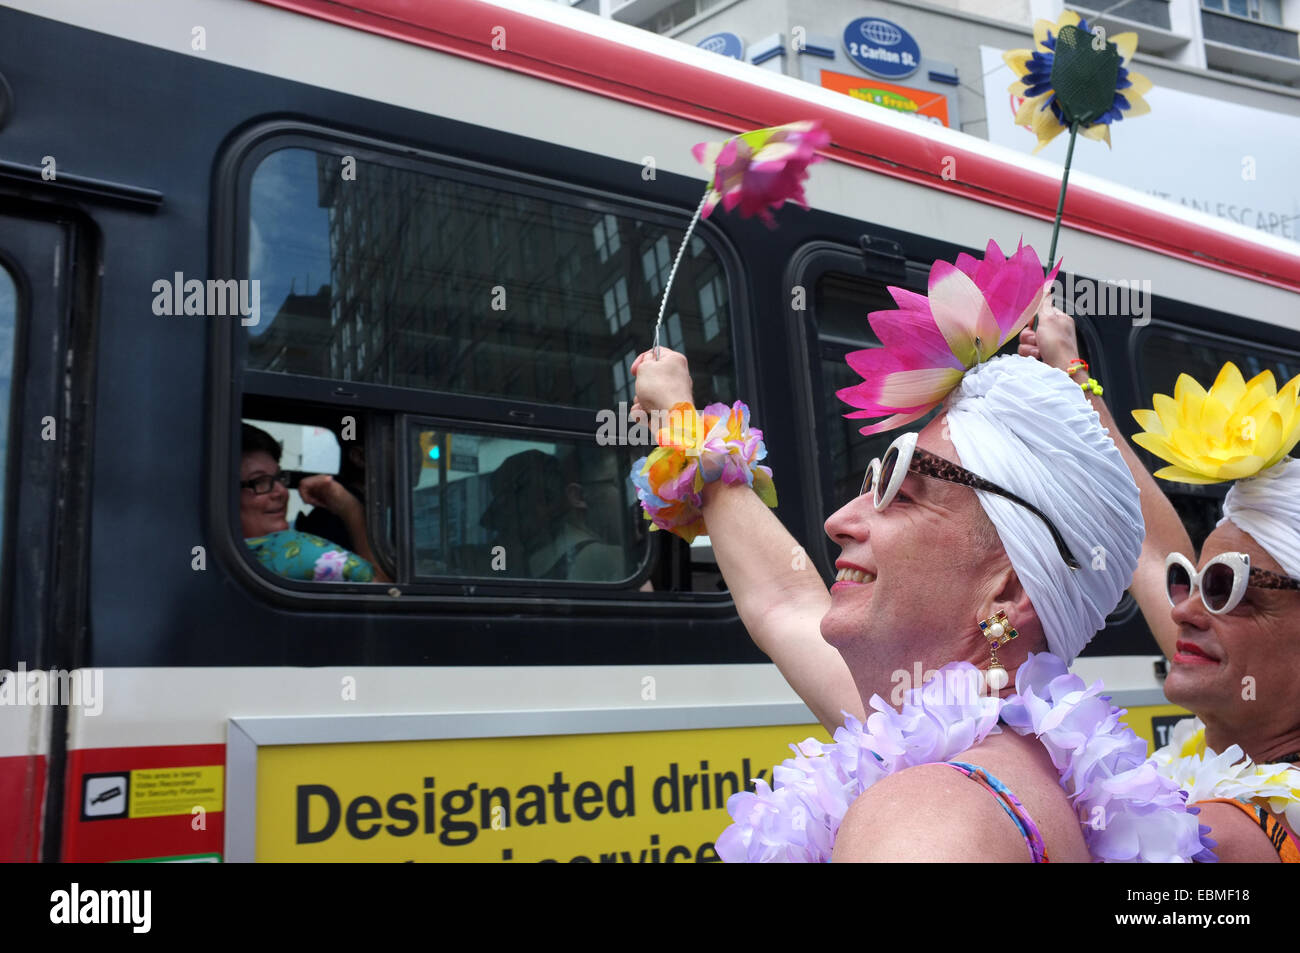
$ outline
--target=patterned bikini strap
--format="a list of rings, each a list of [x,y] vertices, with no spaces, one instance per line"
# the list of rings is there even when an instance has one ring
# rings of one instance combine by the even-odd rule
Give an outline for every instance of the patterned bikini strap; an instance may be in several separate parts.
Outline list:
[[[946,763],[977,783],[993,794],[1002,808],[1015,824],[1025,841],[1030,853],[1032,863],[1046,863],[1050,862],[1039,830],[1022,803],[1001,781],[981,767],[967,763],[951,761]]]
[[[1300,863],[1300,842],[1288,832],[1287,828],[1263,806],[1245,798],[1232,798],[1223,797],[1205,799],[1196,803],[1222,803],[1230,805],[1242,811],[1256,821],[1283,863]]]

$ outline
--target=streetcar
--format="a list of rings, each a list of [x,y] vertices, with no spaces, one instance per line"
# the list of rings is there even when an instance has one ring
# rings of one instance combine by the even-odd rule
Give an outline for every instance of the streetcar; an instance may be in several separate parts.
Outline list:
[[[1060,170],[984,141],[620,24],[544,2],[327,0],[2,0],[0,33],[0,667],[0,857],[13,861],[407,861],[709,862],[727,801],[820,727],[743,629],[707,542],[647,532],[626,474],[646,447],[621,421],[635,391],[629,365],[648,346],[665,280],[705,184],[691,146],[791,120],[819,119],[833,139],[807,185],[810,209],[783,208],[776,229],[720,212],[701,222],[684,252],[663,325],[663,343],[689,355],[699,403],[745,399],[766,436],[784,523],[829,584],[835,553],[822,522],[856,493],[866,464],[889,438],[861,438],[834,391],[855,382],[844,354],[876,345],[865,315],[889,306],[888,285],[924,290],[931,261],[1024,240],[1045,254]],[[1204,379],[1226,359],[1288,379],[1300,371],[1300,247],[1076,173],[1065,210],[1063,279],[1151,282],[1147,314],[1079,320],[1082,349],[1120,422],[1186,369]],[[313,518],[302,481],[326,473],[358,503],[373,579],[291,579],[266,569],[245,542],[241,470],[251,430],[275,440],[287,522]],[[1159,650],[1127,597],[1075,667],[1105,681],[1138,733],[1154,742],[1179,713],[1162,698]],[[1170,488],[1198,544],[1214,523],[1221,489]]]

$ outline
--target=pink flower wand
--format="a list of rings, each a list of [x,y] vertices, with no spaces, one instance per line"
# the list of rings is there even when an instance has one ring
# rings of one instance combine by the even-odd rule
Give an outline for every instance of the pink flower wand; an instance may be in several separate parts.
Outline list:
[[[779,208],[788,200],[793,200],[806,210],[808,206],[803,188],[808,166],[821,159],[816,150],[829,144],[830,136],[817,121],[803,121],[743,133],[721,143],[698,143],[692,150],[695,157],[711,171],[711,178],[684,236],[665,285],[654,333],[653,348],[655,360],[659,359],[660,333],[669,294],[684,252],[699,218],[708,218],[719,202],[727,212],[739,206],[742,217],[759,216],[770,229],[776,226],[770,210]]]

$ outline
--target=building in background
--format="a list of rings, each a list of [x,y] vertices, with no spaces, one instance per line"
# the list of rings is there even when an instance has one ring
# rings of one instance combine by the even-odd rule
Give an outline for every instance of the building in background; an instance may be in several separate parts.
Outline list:
[[[1300,151],[1300,0],[1087,0],[1068,6],[1111,35],[1132,30],[1140,38],[1135,67],[1154,82],[1151,116],[1113,128],[1114,149],[1091,143],[1075,152],[1075,167],[1147,193],[1294,241],[1300,241],[1300,188],[1289,174]],[[1013,122],[1016,105],[1006,90],[1013,77],[1000,58],[1004,50],[1031,47],[1035,19],[1056,20],[1063,6],[1056,0],[633,0],[555,0],[577,9],[649,30],[776,72],[1030,153],[1036,138]],[[1063,162],[1066,136],[1061,136],[1039,155]]]

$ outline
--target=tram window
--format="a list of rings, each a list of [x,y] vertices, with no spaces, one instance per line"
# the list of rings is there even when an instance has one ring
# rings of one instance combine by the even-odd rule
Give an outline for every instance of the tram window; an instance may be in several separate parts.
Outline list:
[[[4,266],[0,264],[0,543],[4,538],[4,525],[5,475],[7,471],[9,426],[17,316],[17,291],[14,279]]]
[[[631,580],[646,557],[648,543],[630,482],[631,452],[562,438],[523,439],[467,430],[443,430],[419,423],[412,428],[411,531],[416,577],[450,576],[616,583]]]
[[[234,331],[242,337],[245,415],[263,420],[307,420],[295,408],[345,405],[370,419],[376,452],[368,480],[369,539],[392,580],[415,588],[460,579],[498,580],[502,590],[552,582],[558,599],[573,596],[563,582],[584,582],[583,598],[642,591],[715,594],[725,591],[705,541],[694,548],[667,533],[649,534],[628,475],[645,446],[598,447],[592,438],[607,413],[623,419],[635,389],[629,365],[649,343],[664,285],[685,227],[565,190],[490,172],[329,144],[313,150],[296,145],[260,154],[247,181],[247,274],[260,284],[261,322]],[[736,385],[729,275],[717,248],[697,235],[677,271],[663,334],[667,345],[690,354],[698,404],[734,400]],[[338,174],[344,153],[354,158],[347,179]]]
[[[1226,361],[1234,362],[1247,380],[1266,370],[1272,371],[1276,384],[1280,387],[1300,372],[1300,356],[1261,347],[1250,350],[1218,339],[1209,340],[1182,333],[1155,332],[1147,335],[1143,342],[1141,356],[1143,396],[1148,402],[1155,393],[1173,394],[1179,373],[1187,373],[1208,389]]]
[[[249,275],[260,282],[264,320],[248,328],[247,369],[584,408],[615,408],[618,397],[611,368],[629,348],[644,349],[655,321],[670,250],[680,245],[682,230],[591,207],[563,197],[527,195],[430,165],[417,171],[358,158],[353,179],[339,176],[339,155],[289,147],[267,154],[253,172],[250,197]],[[720,260],[707,242],[681,262],[674,284],[675,333],[704,381],[716,382],[720,392],[695,394],[702,403],[735,398],[728,290]]]

